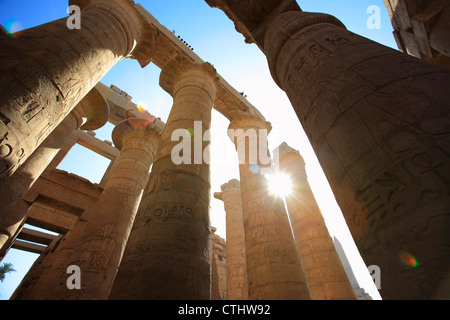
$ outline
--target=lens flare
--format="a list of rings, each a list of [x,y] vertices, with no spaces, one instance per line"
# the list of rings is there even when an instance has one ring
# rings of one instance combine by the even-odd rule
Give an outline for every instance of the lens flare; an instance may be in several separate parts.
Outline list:
[[[4,26],[4,27],[8,33],[8,34],[10,37],[14,37],[14,35],[13,34],[24,29],[23,28],[22,24],[19,21],[11,19],[10,19],[8,20],[7,20]]]
[[[137,108],[138,111],[142,113],[146,111],[146,109],[141,106],[143,105],[138,105]]]
[[[260,171],[260,167],[256,164],[250,164],[249,166],[249,170],[253,173],[258,174]]]
[[[194,137],[194,132],[195,132],[193,128],[187,128],[186,131],[186,137],[190,138]]]
[[[267,179],[270,192],[275,195],[282,197],[285,197],[292,193],[292,184],[289,176],[285,174],[281,173],[277,173],[275,174],[266,174],[265,177]]]
[[[418,265],[420,265],[417,259],[410,253],[406,251],[401,251],[399,254],[400,261],[405,265],[409,267],[415,268],[420,266]]]
[[[149,110],[149,108],[147,104],[143,101],[140,101],[137,103],[137,107],[136,107],[139,112],[144,113],[148,110]]]

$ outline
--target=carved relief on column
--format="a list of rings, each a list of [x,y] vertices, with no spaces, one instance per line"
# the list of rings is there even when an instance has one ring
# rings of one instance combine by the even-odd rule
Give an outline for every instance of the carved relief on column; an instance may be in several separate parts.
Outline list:
[[[0,182],[7,180],[78,103],[120,59],[127,57],[137,58],[143,67],[149,63],[156,45],[157,31],[145,21],[136,10],[132,1],[120,0],[99,0],[95,1],[70,1],[71,4],[80,5],[83,9],[80,29],[69,29],[65,18],[15,33],[12,37],[0,34],[0,62],[1,68],[0,89]]]
[[[0,186],[0,229],[0,249],[4,245],[7,240],[14,235],[17,229],[25,217],[24,205],[18,206],[19,202],[22,198],[44,171],[58,152],[63,146],[66,140],[73,132],[79,128],[86,130],[95,130],[101,127],[107,122],[109,111],[109,107],[106,101],[97,89],[93,88],[58,126],[11,177],[7,182]]]
[[[442,287],[446,282],[450,262],[448,249],[449,243],[448,233],[443,226],[448,225],[450,217],[447,210],[450,197],[448,190],[450,167],[450,133],[447,125],[450,120],[450,72],[384,46],[349,32],[333,17],[323,14],[288,12],[278,16],[267,29],[264,45],[273,78],[287,94],[311,142],[365,263],[369,265],[377,265],[383,270],[389,270],[381,280],[382,296],[388,299],[418,299],[442,297]],[[406,266],[401,262],[402,251],[420,260],[421,267]]]
[[[66,240],[64,247],[58,249],[65,263],[60,265],[62,269],[54,270],[47,274],[42,275],[40,281],[46,285],[38,286],[32,298],[47,299],[107,299],[123,253],[142,195],[143,190],[147,180],[149,169],[154,159],[160,140],[160,135],[146,118],[128,118],[117,125],[113,132],[113,140],[116,146],[121,152],[118,162],[98,201],[92,209],[84,214],[89,217],[88,223],[81,222]],[[75,265],[79,267],[83,278],[80,290],[69,290],[65,285],[67,278],[66,268],[70,265]]]
[[[227,266],[227,300],[248,300],[248,289],[247,272],[245,248],[245,237],[243,221],[241,196],[239,180],[234,179],[221,186],[222,192],[218,192],[214,193],[214,197],[223,201],[226,214],[226,245],[227,258],[226,262]]]
[[[283,143],[273,152],[279,155],[278,165],[280,172],[289,176],[292,186],[292,191],[285,199],[292,227],[310,294],[312,300],[352,300],[356,299],[355,295],[335,248],[320,210],[308,182],[305,167],[305,162],[298,151]]]
[[[206,131],[210,128],[212,106],[218,90],[218,77],[214,68],[208,63],[199,64],[177,57],[170,60],[161,71],[160,85],[173,96],[173,106],[162,134],[162,139],[142,201],[111,293],[110,299],[210,299],[210,263],[209,248],[210,226],[210,183],[208,158],[197,159],[196,155],[207,156],[208,142],[204,141]],[[183,150],[177,149],[181,139],[188,144]],[[183,162],[176,164],[173,157],[183,157]]]
[[[230,124],[228,134],[237,148],[240,160],[239,168],[240,172],[241,189],[243,220],[245,233],[247,270],[249,299],[309,299],[309,294],[306,285],[296,246],[292,234],[287,214],[282,199],[270,195],[265,177],[262,173],[262,169],[271,165],[270,156],[268,162],[264,161],[268,154],[267,144],[259,142],[266,139],[271,127],[269,123],[257,116],[240,111],[232,112],[233,119]],[[252,163],[252,157],[257,161]]]

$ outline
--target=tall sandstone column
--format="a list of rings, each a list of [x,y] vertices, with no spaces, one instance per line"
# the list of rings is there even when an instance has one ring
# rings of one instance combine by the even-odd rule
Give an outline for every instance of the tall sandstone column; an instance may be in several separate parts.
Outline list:
[[[205,155],[209,149],[203,139],[205,131],[210,128],[212,106],[216,98],[218,79],[215,69],[208,63],[194,63],[182,58],[175,57],[164,66],[161,73],[160,86],[173,96],[173,106],[162,134],[162,139],[152,171],[111,293],[110,299],[210,299],[210,258],[209,254],[210,222],[210,167],[206,159],[194,159],[195,154]],[[187,144],[183,150],[176,151],[181,137]],[[179,164],[173,157],[181,157],[181,152],[186,161]],[[203,130],[197,130],[200,123]]]
[[[0,220],[0,253],[3,253],[3,247],[8,239],[13,237],[25,216],[27,211],[27,204],[19,204],[22,198],[44,171],[62,147],[67,139],[76,129],[80,128],[84,130],[94,130],[103,126],[107,121],[109,113],[109,108],[107,103],[97,90],[94,87],[80,102],[71,112],[55,129],[12,176],[7,183],[0,185]]]
[[[227,300],[248,300],[248,288],[245,243],[245,237],[243,221],[241,196],[239,180],[234,179],[221,186],[221,192],[214,193],[214,197],[223,201],[226,214],[226,249],[227,257],[226,261],[227,267]]]
[[[312,300],[355,300],[356,296],[348,279],[342,264],[338,256],[322,215],[308,182],[305,167],[305,163],[299,152],[291,148],[284,142],[274,153],[279,154],[278,171],[289,176],[292,184],[292,190],[285,200],[295,239],[299,252],[306,280]]]
[[[378,265],[382,271],[381,296],[386,299],[442,299],[450,296],[450,281],[447,276],[450,265],[449,203],[450,149],[448,124],[450,120],[450,72],[446,70],[389,48],[350,32],[335,18],[327,14],[302,12],[294,1],[264,0],[265,10],[261,10],[262,1],[249,1],[244,8],[231,0],[206,0],[213,5],[221,7],[250,41],[256,42],[266,55],[272,75],[277,84],[286,92],[315,151],[366,265]]]
[[[89,217],[88,223],[78,225],[71,236],[72,240],[67,239],[66,248],[71,254],[62,266],[63,270],[49,270],[57,275],[52,286],[41,286],[31,299],[107,299],[123,253],[142,195],[147,179],[150,167],[153,162],[161,137],[149,119],[131,117],[118,124],[113,131],[113,140],[117,148],[121,151],[119,159],[98,201],[86,215]],[[65,271],[70,264],[80,267],[81,279],[81,290],[69,290],[65,284],[69,276]],[[43,283],[52,284],[41,279]],[[50,273],[46,276],[53,278]]]
[[[271,166],[270,156],[268,163],[263,157],[268,155],[267,142],[267,136],[271,129],[271,125],[258,116],[240,111],[233,111],[228,133],[238,151],[241,188],[242,207],[244,228],[249,300],[283,300],[310,299],[299,257],[283,201],[279,198],[270,195],[268,188],[267,181],[262,173],[263,168]]]
[[[6,34],[0,34],[0,177],[0,183],[6,181],[80,101],[120,59],[127,57],[136,58],[143,67],[149,63],[155,46],[157,32],[146,22],[135,9],[133,1],[125,0],[75,0],[69,2],[82,8],[80,29],[69,29],[65,18],[15,33],[11,37]]]

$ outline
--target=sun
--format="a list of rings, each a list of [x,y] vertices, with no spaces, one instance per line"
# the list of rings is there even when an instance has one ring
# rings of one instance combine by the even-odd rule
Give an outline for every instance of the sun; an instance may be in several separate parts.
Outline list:
[[[284,197],[288,196],[292,191],[292,185],[290,177],[288,175],[281,173],[277,173],[273,174],[266,174],[265,177],[267,179],[270,193],[271,193],[277,196]]]

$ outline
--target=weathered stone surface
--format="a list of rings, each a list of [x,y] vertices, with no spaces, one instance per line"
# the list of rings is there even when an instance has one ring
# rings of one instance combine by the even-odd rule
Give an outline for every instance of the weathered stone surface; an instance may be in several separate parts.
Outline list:
[[[210,299],[210,229],[209,206],[210,199],[209,164],[203,159],[200,164],[195,164],[194,154],[199,150],[203,154],[209,143],[203,139],[204,132],[210,128],[211,110],[218,90],[216,70],[209,64],[192,63],[186,59],[174,57],[162,70],[160,81],[161,86],[173,96],[174,103],[162,135],[161,142],[143,198],[109,299]],[[175,164],[172,159],[172,151],[179,141],[172,141],[172,133],[178,129],[184,130],[185,134],[184,138],[190,139],[191,155],[188,163]],[[201,121],[202,132],[194,132],[194,121]]]
[[[275,153],[279,154],[278,166],[280,172],[289,176],[292,184],[292,190],[285,200],[295,239],[298,249],[310,295],[312,300],[352,300],[357,299],[336,251],[321,213],[308,182],[305,167],[305,163],[298,151],[291,148],[284,142]]]
[[[96,89],[93,89],[77,106],[44,141],[12,176],[6,184],[0,185],[0,214],[0,248],[14,235],[25,216],[24,204],[18,205],[19,202],[48,166],[69,137],[76,129],[80,128],[92,130],[100,128],[106,123],[108,116],[108,106],[106,102]]]
[[[449,113],[450,95],[447,89],[450,82],[450,72],[444,70],[377,44],[347,31],[330,18],[305,13],[285,13],[269,27],[266,37],[268,59],[274,78],[287,93],[308,136],[333,190],[366,265],[378,265],[384,272],[382,283],[384,298],[434,298],[447,276],[449,254],[447,248],[450,239],[442,227],[450,217],[446,208],[450,200],[446,180],[442,178],[448,175],[450,160],[446,151],[449,145],[449,135],[445,123]],[[403,250],[419,256],[424,274],[420,277],[412,276],[418,271],[413,268],[406,270],[398,256]],[[282,29],[284,38],[279,36]]]
[[[263,167],[270,167],[271,163],[264,163],[258,155],[256,163],[251,163],[251,154],[259,153],[261,147],[262,154],[268,155],[267,144],[256,143],[252,146],[245,134],[252,130],[266,130],[255,135],[257,142],[263,139],[263,134],[267,136],[271,129],[271,125],[257,116],[235,110],[229,129],[237,133],[239,129],[244,130],[239,134],[230,137],[238,150],[240,161],[239,167],[240,173],[243,219],[245,234],[245,243],[248,285],[248,299],[265,299],[282,300],[309,299],[309,295],[296,246],[292,234],[288,218],[282,199],[269,195],[267,181],[262,173]],[[239,146],[245,145],[245,149]]]
[[[227,296],[227,249],[225,240],[215,233],[217,228],[211,227],[210,247],[211,269],[211,300],[224,300],[228,299]]]
[[[450,200],[448,193],[449,157],[449,133],[448,129],[450,98],[449,90],[450,72],[376,43],[347,31],[337,19],[328,15],[295,11],[288,11],[271,18],[260,46],[266,54],[274,80],[287,94],[308,136],[331,186],[366,265],[377,265],[385,271],[382,279],[383,299],[409,299],[442,298],[448,295],[448,279],[449,257],[448,246],[450,242],[449,235],[444,226],[449,224],[448,204]],[[418,258],[422,268],[406,267],[399,256],[403,250]],[[235,2],[223,0],[229,11]]]
[[[218,192],[214,193],[214,197],[223,201],[226,214],[226,240],[227,238],[226,249],[227,256],[226,263],[227,275],[226,279],[227,285],[227,300],[248,300],[248,289],[247,272],[245,246],[245,236],[243,220],[241,195],[240,188],[240,184],[239,180],[234,179],[221,186],[222,192]]]
[[[101,195],[103,189],[79,177],[60,170],[47,170],[36,182],[26,196],[26,201],[32,203],[31,207],[27,215],[27,221],[33,225],[64,234],[62,238],[52,249],[45,252],[37,259],[10,299],[45,299],[48,292],[55,289],[55,283],[58,283],[58,277],[67,270],[69,258],[79,240],[75,239],[72,230],[76,230],[75,235],[80,231],[89,220],[90,214],[89,208],[93,207]],[[66,288],[65,283],[60,284]]]
[[[0,35],[0,81],[2,85],[0,91],[0,182],[6,181],[71,111],[91,89],[120,59],[127,57],[146,58],[140,63],[145,66],[152,57],[148,53],[156,39],[148,34],[158,32],[141,19],[132,2],[123,0],[97,0],[90,3],[82,13],[82,29],[69,29],[65,18],[16,33],[11,37],[4,34]],[[142,35],[146,35],[142,43],[138,43]]]
[[[446,0],[384,0],[384,3],[390,17],[394,31],[394,36],[398,46],[401,51],[443,67],[450,68],[450,38],[447,32],[450,26],[450,4]]]
[[[160,139],[160,135],[152,127],[148,119],[130,118],[116,126],[113,132],[113,140],[121,151],[119,160],[98,201],[91,211],[89,222],[85,227],[72,255],[68,261],[68,265],[74,265],[79,266],[83,277],[83,282],[80,290],[70,290],[60,285],[45,296],[50,299],[107,299],[128,237],[139,205],[144,187],[147,181],[147,175],[156,153]],[[61,279],[62,283],[68,278],[65,272]]]

